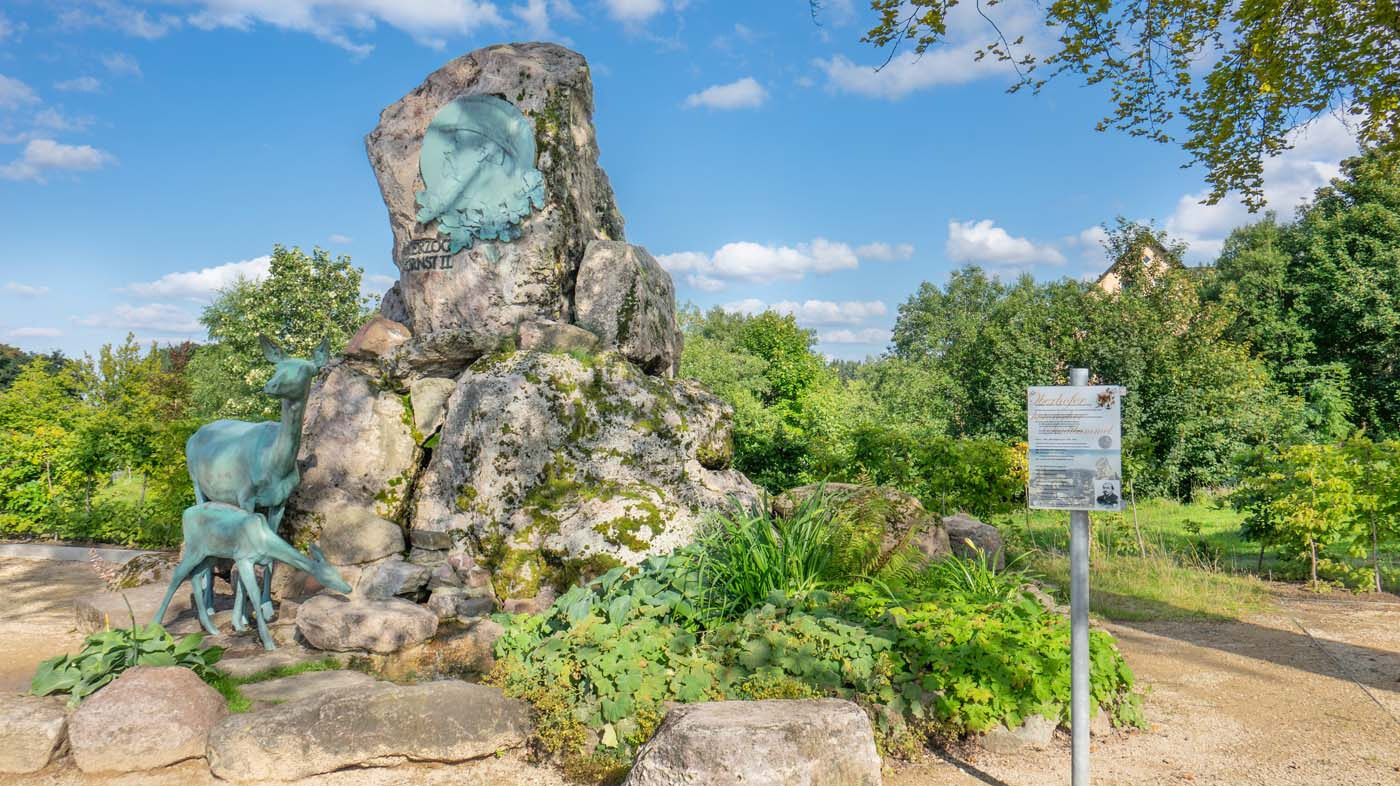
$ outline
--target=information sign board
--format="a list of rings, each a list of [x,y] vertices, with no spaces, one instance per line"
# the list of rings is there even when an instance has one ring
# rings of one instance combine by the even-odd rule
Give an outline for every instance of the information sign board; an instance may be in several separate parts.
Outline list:
[[[1040,386],[1028,388],[1029,506],[1036,509],[1116,511],[1123,509],[1121,457],[1121,401],[1126,389],[1119,386]]]

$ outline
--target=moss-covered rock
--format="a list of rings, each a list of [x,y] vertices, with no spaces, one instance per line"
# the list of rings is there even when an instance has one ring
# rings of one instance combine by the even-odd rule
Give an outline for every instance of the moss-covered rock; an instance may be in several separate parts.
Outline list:
[[[650,376],[615,352],[579,356],[518,350],[484,357],[458,379],[437,449],[418,483],[411,516],[413,528],[466,531],[482,563],[492,570],[497,593],[503,597],[530,597],[543,586],[558,586],[618,564],[633,564],[648,554],[664,552],[690,541],[706,510],[724,507],[731,494],[752,502],[758,491],[740,472],[725,468],[731,418],[729,407],[694,383]]]

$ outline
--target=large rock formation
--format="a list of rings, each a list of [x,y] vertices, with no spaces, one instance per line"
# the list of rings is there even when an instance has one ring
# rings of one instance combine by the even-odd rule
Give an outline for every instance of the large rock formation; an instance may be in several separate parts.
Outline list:
[[[588,66],[580,55],[555,45],[532,43],[489,47],[453,60],[384,112],[365,143],[388,210],[400,279],[384,297],[380,315],[358,335],[347,353],[323,369],[307,406],[302,447],[302,483],[289,502],[285,524],[298,544],[319,540],[329,560],[358,576],[359,596],[401,596],[422,603],[438,591],[437,613],[463,618],[486,606],[479,593],[456,590],[487,584],[506,609],[527,608],[537,592],[686,542],[707,510],[725,505],[730,495],[756,501],[758,489],[729,466],[733,451],[728,406],[693,383],[675,380],[681,349],[672,281],[645,249],[628,245],[607,177],[598,166]],[[279,577],[284,594],[297,595],[307,583]]]
[[[417,530],[462,531],[494,575],[497,591],[504,597],[533,596],[543,578],[551,585],[680,546],[691,540],[704,510],[722,507],[731,494],[752,502],[756,495],[745,477],[728,467],[733,452],[729,408],[691,381],[678,382],[648,375],[614,352],[586,358],[535,352],[511,352],[482,358],[458,379],[437,449],[417,485],[411,524]]]
[[[599,152],[592,123],[593,92],[587,63],[581,55],[552,44],[534,43],[491,46],[455,59],[427,77],[422,84],[381,113],[379,125],[366,137],[366,147],[388,210],[394,237],[393,257],[402,274],[397,290],[415,337],[446,329],[469,328],[484,334],[510,335],[521,320],[533,318],[571,318],[575,276],[586,245],[594,239],[623,240],[623,222],[606,175],[596,164]],[[437,227],[420,224],[417,193],[425,189],[419,160],[425,133],[440,109],[459,96],[494,95],[506,99],[533,125],[537,168],[544,180],[546,204],[523,220],[517,240],[480,241],[453,254]]]
[[[228,713],[223,697],[190,670],[180,667],[138,667],[126,670],[114,681],[87,699],[69,719],[68,737],[75,762],[83,772],[128,772],[153,769],[205,754],[206,742],[210,729]]]

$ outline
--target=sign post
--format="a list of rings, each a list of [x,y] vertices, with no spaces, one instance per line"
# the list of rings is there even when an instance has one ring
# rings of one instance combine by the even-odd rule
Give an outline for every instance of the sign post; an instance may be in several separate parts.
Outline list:
[[[1117,386],[1088,386],[1088,369],[1070,369],[1070,386],[1036,387],[1028,388],[1028,508],[1070,510],[1071,626],[1071,673],[1072,786],[1089,786],[1089,558],[1089,510],[1122,510],[1121,433],[1121,402],[1125,389]]]

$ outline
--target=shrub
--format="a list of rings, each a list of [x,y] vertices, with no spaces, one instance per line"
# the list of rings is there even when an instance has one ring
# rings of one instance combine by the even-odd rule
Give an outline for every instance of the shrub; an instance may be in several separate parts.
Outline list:
[[[669,702],[751,698],[836,696],[854,700],[871,714],[886,752],[909,751],[932,735],[951,737],[984,730],[1000,721],[1014,727],[1032,712],[1065,719],[1070,691],[1068,625],[1019,591],[1018,574],[991,572],[971,584],[929,573],[890,586],[858,580],[837,594],[810,585],[795,595],[778,588],[756,605],[728,617],[697,613],[707,600],[700,546],[653,558],[634,569],[616,569],[563,595],[543,614],[502,619],[508,628],[495,647],[499,662],[487,680],[535,706],[540,716],[538,747],[563,759],[566,769],[578,772],[615,772],[653,731]],[[1141,723],[1132,675],[1106,632],[1091,636],[1092,695],[1121,724]],[[969,562],[962,571],[978,577],[978,562]],[[749,515],[742,522],[766,522],[763,516]],[[781,554],[780,542],[760,546]]]
[[[204,680],[210,681],[216,677],[212,667],[224,653],[222,647],[201,647],[204,633],[192,633],[176,641],[160,624],[151,623],[144,626],[110,629],[88,636],[83,649],[75,654],[57,656],[41,663],[31,684],[31,693],[41,696],[56,693],[66,693],[70,695],[69,706],[76,706],[84,698],[109,683],[127,669],[136,666],[181,666],[192,669]]]

